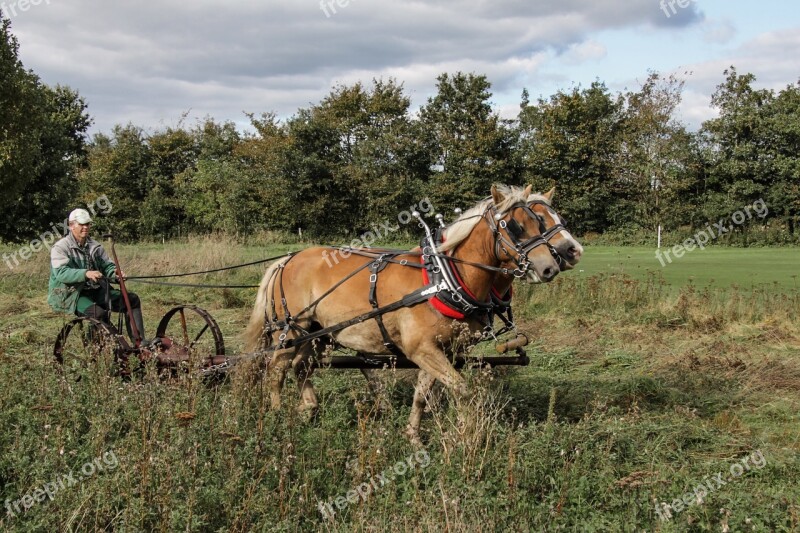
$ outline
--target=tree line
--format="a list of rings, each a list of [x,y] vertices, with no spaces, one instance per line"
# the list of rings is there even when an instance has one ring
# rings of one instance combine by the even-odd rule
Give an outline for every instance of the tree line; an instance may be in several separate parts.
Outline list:
[[[114,209],[97,223],[126,239],[165,238],[218,231],[245,237],[265,230],[298,233],[321,239],[343,238],[392,219],[424,198],[449,218],[452,208],[466,208],[485,196],[493,183],[531,184],[540,191],[556,186],[556,206],[576,235],[649,243],[658,224],[675,233],[716,221],[760,199],[769,207],[769,216],[735,228],[731,234],[772,243],[797,242],[800,195],[800,83],[777,91],[754,89],[755,77],[728,68],[711,101],[720,113],[695,132],[675,118],[683,87],[681,80],[652,72],[638,90],[613,93],[600,81],[533,100],[524,90],[517,119],[502,119],[491,105],[491,84],[485,75],[458,72],[439,75],[435,95],[414,111],[402,84],[393,79],[335,86],[325,98],[281,121],[272,112],[249,116],[252,129],[242,132],[232,123],[208,118],[192,126],[167,127],[151,132],[130,123],[86,139],[91,120],[77,91],[64,87],[49,88],[18,62],[16,41],[3,20],[0,38],[0,177],[5,193],[2,197],[3,241],[28,240],[61,218],[71,207],[106,195]]]

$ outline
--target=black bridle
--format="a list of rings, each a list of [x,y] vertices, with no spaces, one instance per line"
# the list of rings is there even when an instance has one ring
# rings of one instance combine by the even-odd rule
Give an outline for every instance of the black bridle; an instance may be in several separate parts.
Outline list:
[[[553,216],[552,208],[545,201],[535,200],[530,202],[513,204],[506,212],[512,214],[510,220],[500,219],[496,226],[493,222],[493,217],[484,217],[487,221],[495,236],[495,256],[498,261],[505,262],[500,256],[501,251],[512,260],[518,267],[514,272],[514,276],[520,278],[526,275],[531,266],[527,258],[528,254],[538,246],[546,245],[559,267],[562,271],[566,261],[551,244],[551,239],[566,229],[565,224],[557,223],[547,228],[543,217],[533,211],[532,206],[541,205]],[[536,235],[526,240],[521,240],[524,230],[512,216],[515,209],[523,209],[532,219],[537,221],[540,229],[540,235]],[[500,228],[504,230],[510,239],[506,239],[500,231]],[[516,252],[516,256],[511,254],[504,244]],[[493,205],[486,213],[497,210]],[[495,213],[495,217],[499,215]]]
[[[555,218],[553,215],[557,216],[564,223],[557,223],[549,228],[545,227],[544,219],[535,213],[532,214],[538,219],[540,226],[540,230],[542,235],[548,244],[551,254],[557,262],[560,269],[564,271],[565,260],[550,243],[551,239],[563,231],[567,231],[567,222],[564,218],[557,214],[547,202],[540,200],[533,200],[526,205],[529,209],[535,205],[541,205],[550,213],[551,217]]]
[[[502,214],[496,212],[496,207],[492,206],[484,212],[484,217],[494,234],[494,249],[495,257],[500,263],[507,262],[501,257],[501,253],[508,257],[517,267],[512,274],[518,278],[524,277],[531,268],[531,264],[527,257],[530,252],[539,246],[545,245],[549,247],[548,241],[541,235],[535,235],[525,240],[520,240],[525,231],[513,217],[515,209],[522,209],[535,220],[539,221],[539,227],[542,228],[540,219],[525,203],[519,203],[511,206],[501,215],[512,214],[508,222],[502,217],[495,226],[494,220]],[[513,249],[516,255],[509,252],[509,248]],[[501,228],[508,237],[504,236]],[[487,217],[486,213],[492,215]]]

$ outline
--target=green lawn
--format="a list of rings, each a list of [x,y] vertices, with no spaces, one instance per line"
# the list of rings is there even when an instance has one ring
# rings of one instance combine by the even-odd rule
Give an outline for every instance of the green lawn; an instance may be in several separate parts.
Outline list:
[[[587,246],[582,260],[575,274],[590,276],[602,273],[623,273],[639,279],[646,278],[651,272],[661,276],[669,284],[678,288],[691,282],[697,286],[728,287],[735,284],[742,288],[749,288],[754,286],[773,285],[780,290],[797,289],[800,285],[797,276],[800,269],[800,248],[726,248],[718,247],[692,250],[679,259],[670,254],[671,263],[664,258],[664,267],[656,257],[655,248],[638,247]]]

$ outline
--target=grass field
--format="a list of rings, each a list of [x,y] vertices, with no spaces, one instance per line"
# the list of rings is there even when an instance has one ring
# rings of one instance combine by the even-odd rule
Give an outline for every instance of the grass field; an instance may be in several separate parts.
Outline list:
[[[666,282],[678,288],[691,282],[698,287],[728,287],[735,285],[744,289],[768,286],[780,291],[800,288],[798,277],[800,270],[800,248],[793,247],[781,248],[741,248],[715,247],[694,250],[677,259],[671,255],[662,262],[656,257],[654,248],[594,246],[589,248],[580,266],[581,275],[590,276],[605,273],[626,274],[639,280],[653,274],[663,277]]]
[[[530,367],[501,369],[492,374],[469,370],[471,396],[461,401],[444,394],[423,420],[423,448],[415,448],[401,435],[410,409],[411,387],[404,372],[386,372],[388,412],[379,413],[358,372],[323,370],[313,378],[322,404],[318,417],[308,421],[293,412],[298,397],[293,386],[285,388],[285,409],[273,412],[261,383],[239,376],[214,389],[189,376],[165,383],[152,375],[125,384],[101,367],[85,382],[67,389],[51,362],[52,343],[64,320],[46,307],[47,258],[42,253],[15,270],[0,273],[0,501],[6,505],[0,528],[11,531],[749,531],[799,531],[800,525],[800,292],[794,281],[799,249],[698,249],[662,268],[651,249],[588,247],[580,267],[541,287],[518,286],[514,301],[518,325],[532,337]],[[297,245],[244,246],[212,239],[197,239],[189,243],[118,247],[129,274],[180,272],[225,266],[297,249]],[[188,301],[206,307],[217,319],[233,352],[238,349],[254,291],[164,288],[130,284],[142,296],[149,331],[170,306]],[[187,282],[256,283],[264,267],[253,266],[235,273],[200,276]]]

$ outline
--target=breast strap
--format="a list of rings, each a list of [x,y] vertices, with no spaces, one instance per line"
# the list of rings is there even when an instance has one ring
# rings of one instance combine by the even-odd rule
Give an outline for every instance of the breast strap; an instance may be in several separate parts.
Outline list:
[[[493,307],[491,300],[479,301],[465,285],[454,265],[452,260],[445,259],[435,262],[432,254],[442,242],[442,233],[441,228],[437,228],[435,235],[435,246],[432,246],[427,237],[423,238],[421,242],[423,270],[423,283],[441,287],[441,290],[431,300],[432,305],[440,312],[446,316],[458,319],[475,318],[485,322],[488,314]]]

